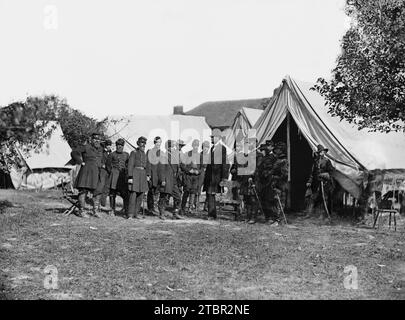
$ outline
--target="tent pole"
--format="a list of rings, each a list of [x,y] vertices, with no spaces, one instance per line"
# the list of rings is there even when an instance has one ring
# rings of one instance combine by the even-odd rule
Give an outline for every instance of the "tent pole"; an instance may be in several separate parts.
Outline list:
[[[290,114],[287,110],[287,153],[288,169],[288,173],[287,198],[287,202],[286,206],[287,208],[291,208],[291,150],[290,131]]]

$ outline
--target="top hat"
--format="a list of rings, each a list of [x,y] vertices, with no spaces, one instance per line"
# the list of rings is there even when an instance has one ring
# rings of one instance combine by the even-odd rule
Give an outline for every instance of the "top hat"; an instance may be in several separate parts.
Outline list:
[[[318,154],[323,151],[326,153],[328,152],[328,149],[323,147],[320,143],[317,147],[317,149],[316,153]]]

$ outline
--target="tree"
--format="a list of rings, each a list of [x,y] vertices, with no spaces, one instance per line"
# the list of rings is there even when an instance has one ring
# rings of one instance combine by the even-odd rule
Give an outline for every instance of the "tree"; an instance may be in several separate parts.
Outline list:
[[[18,152],[24,153],[29,150],[41,147],[46,137],[50,136],[52,129],[47,126],[47,121],[37,121],[42,119],[40,110],[35,106],[27,105],[22,102],[14,102],[7,106],[0,109],[0,146],[1,150],[0,165],[0,169],[7,171],[7,164],[14,159],[18,158]],[[19,145],[19,151],[15,148]]]
[[[0,163],[0,169],[7,171],[7,164],[16,162],[19,158],[19,152],[25,155],[28,151],[35,150],[39,150],[43,145],[47,138],[51,135],[54,128],[49,126],[49,121],[57,121],[61,126],[65,138],[71,147],[73,148],[80,144],[85,143],[89,136],[94,132],[103,134],[105,127],[106,120],[98,121],[85,115],[79,111],[72,108],[67,104],[66,100],[54,95],[46,95],[44,96],[38,96],[28,97],[25,102],[14,102],[7,106],[0,109],[0,146],[1,150]]]
[[[367,128],[372,131],[405,131],[405,0],[346,0],[346,12],[352,20],[351,28],[347,31],[342,40],[342,52],[338,58],[336,67],[332,71],[332,76],[330,82],[320,77],[313,89],[317,91],[326,99],[330,114],[358,125],[359,129]]]
[[[69,145],[73,148],[86,142],[89,136],[94,132],[104,135],[107,118],[100,121],[87,116],[78,110],[71,108],[66,100],[54,95],[46,95],[42,96],[28,97],[26,103],[28,105],[40,109],[43,119],[59,122],[65,138]]]

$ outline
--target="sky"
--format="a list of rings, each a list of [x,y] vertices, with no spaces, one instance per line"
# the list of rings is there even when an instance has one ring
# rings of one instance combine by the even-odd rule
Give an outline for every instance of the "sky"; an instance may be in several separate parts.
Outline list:
[[[300,80],[313,82],[320,77],[328,78],[340,51],[340,41],[349,23],[344,13],[344,0],[117,0],[82,0],[0,0],[0,107],[18,100],[23,100],[29,95],[56,94],[66,99],[70,105],[88,115],[99,119],[111,115],[167,115],[172,113],[173,106],[180,105],[187,111],[206,101],[231,100],[270,97],[285,75],[289,75]]]

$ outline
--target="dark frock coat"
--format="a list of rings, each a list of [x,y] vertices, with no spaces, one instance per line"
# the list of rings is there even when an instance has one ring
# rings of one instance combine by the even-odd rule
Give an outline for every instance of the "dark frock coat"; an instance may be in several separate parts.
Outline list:
[[[184,191],[186,191],[194,194],[198,192],[199,184],[199,180],[201,172],[201,160],[199,151],[196,153],[191,150],[186,153],[181,164],[182,169],[183,173],[183,181]]]
[[[210,157],[210,163],[207,165],[205,173],[203,190],[210,194],[218,193],[222,192],[220,187],[219,184],[223,179],[228,179],[229,169],[229,164],[227,164],[227,157],[226,148],[221,145],[217,145],[216,148],[212,147],[210,151],[211,156]]]
[[[81,167],[75,182],[75,188],[81,189],[85,189],[94,190],[98,187],[99,183],[100,175],[100,171],[103,164],[103,148],[101,147],[97,148],[90,144],[86,144],[75,149],[71,154],[72,158],[79,164],[85,163]]]
[[[153,148],[148,150],[146,154],[147,156],[147,175],[150,176],[151,181],[150,183],[151,187],[157,187],[158,185],[158,165],[160,161],[161,150]]]
[[[131,178],[133,179],[133,183],[128,185],[128,190],[134,192],[148,192],[148,187],[146,170],[147,162],[146,153],[138,148],[136,150],[132,151],[129,157],[128,164],[128,179]]]
[[[127,170],[129,155],[127,152],[123,152],[119,153],[117,151],[113,151],[109,156],[107,160],[106,166],[109,173],[108,182],[107,182],[109,189],[114,190],[121,191],[125,191],[128,185],[127,182]]]

